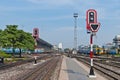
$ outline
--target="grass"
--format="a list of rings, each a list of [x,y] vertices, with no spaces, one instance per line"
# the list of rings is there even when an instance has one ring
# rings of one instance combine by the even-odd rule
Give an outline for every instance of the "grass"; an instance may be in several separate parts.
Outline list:
[[[2,51],[0,51],[0,57],[3,57],[4,59],[4,63],[7,63],[19,61],[27,59],[28,58],[21,57],[23,58],[18,58],[14,57],[10,54],[8,54]]]
[[[0,57],[9,58],[13,57],[12,56],[11,54],[8,54],[2,51],[0,51]]]
[[[120,54],[116,54],[115,57],[120,57]]]
[[[12,57],[14,58],[5,58],[4,61],[6,63],[15,62],[19,61],[26,60],[26,58],[16,58]]]

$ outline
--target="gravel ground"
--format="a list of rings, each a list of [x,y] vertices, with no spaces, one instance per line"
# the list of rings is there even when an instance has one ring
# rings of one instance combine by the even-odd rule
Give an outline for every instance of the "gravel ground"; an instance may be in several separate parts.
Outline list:
[[[58,63],[54,72],[53,75],[52,75],[50,80],[58,80],[60,72],[62,60],[62,56],[61,58],[61,62]]]
[[[18,66],[10,68],[10,69],[5,70],[1,70],[0,73],[0,80],[17,80],[17,78],[31,70],[35,68],[35,67],[45,61],[43,60],[38,63],[36,64],[38,65],[34,65],[34,63],[29,63]]]

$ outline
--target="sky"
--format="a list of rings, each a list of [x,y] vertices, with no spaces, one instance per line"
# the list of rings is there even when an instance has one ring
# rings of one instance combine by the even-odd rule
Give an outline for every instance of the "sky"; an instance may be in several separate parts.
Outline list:
[[[86,31],[86,20],[85,22],[86,16],[86,11],[89,9],[94,9],[97,11],[98,17],[98,22],[102,23],[101,24],[100,28],[96,34],[96,35],[94,38],[94,44],[102,45],[107,43],[111,43],[113,42],[113,38],[117,35],[120,34],[120,0],[1,0],[0,3],[0,29],[4,29],[7,27],[5,26],[10,24],[10,25],[14,24],[19,25],[19,29],[23,29],[24,31],[32,33],[34,27],[35,28],[39,28],[40,32],[40,38],[52,44],[53,45],[57,45],[60,43],[64,44],[63,45],[63,48],[68,48],[66,47],[73,48],[74,46],[74,19],[73,15],[74,13],[78,13],[77,24],[77,45],[88,45],[90,36]]]

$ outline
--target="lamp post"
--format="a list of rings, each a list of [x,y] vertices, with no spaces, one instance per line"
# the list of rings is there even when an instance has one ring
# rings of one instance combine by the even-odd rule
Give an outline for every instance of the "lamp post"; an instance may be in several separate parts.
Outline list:
[[[75,23],[74,28],[74,54],[77,54],[77,21],[78,13],[74,13],[73,16],[75,18],[74,23]]]

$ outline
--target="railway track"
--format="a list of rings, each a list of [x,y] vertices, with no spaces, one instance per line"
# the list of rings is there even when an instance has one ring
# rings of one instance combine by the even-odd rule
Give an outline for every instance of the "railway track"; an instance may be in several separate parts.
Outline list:
[[[0,66],[0,70],[3,70],[11,68],[17,66],[24,64],[29,63],[34,61],[34,58],[31,58],[31,59],[19,61],[12,63],[7,64],[3,64]],[[39,60],[44,59],[52,57],[51,55],[43,55],[45,56],[40,56],[36,59]]]
[[[120,62],[111,61],[107,60],[101,60],[103,59],[98,60],[94,59],[94,61],[102,64],[110,66],[116,68],[120,69]]]
[[[53,58],[47,61],[42,64],[37,66],[36,68],[31,71],[30,71],[25,74],[21,76],[19,76],[21,77],[16,80],[50,80],[50,78],[56,67],[58,62],[61,61],[62,57],[61,59],[61,56],[56,56],[58,57],[53,57]]]
[[[93,58],[95,62],[96,62],[107,65],[118,68],[120,68],[120,58],[110,58],[97,56],[94,56]],[[89,59],[91,57],[87,56],[83,56],[83,55],[81,56],[85,57]],[[77,57],[79,56],[78,54]]]
[[[119,72],[120,68],[118,68],[115,70],[114,71],[115,65],[114,68],[110,68],[112,67],[106,64],[103,64],[102,62],[102,64],[96,61],[94,61],[94,69],[101,73],[102,74],[104,74],[102,75],[106,77],[110,80],[120,80],[120,70]],[[80,56],[75,58],[78,58],[76,59],[82,62],[88,66],[90,67],[90,59],[89,58],[85,58],[82,56],[81,58]]]

